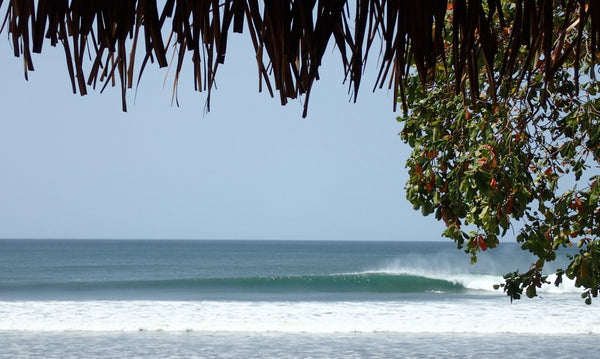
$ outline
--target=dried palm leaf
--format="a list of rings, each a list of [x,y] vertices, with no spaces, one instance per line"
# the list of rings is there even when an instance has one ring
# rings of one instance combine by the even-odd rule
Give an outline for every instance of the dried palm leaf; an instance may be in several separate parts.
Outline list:
[[[260,92],[265,84],[271,96],[278,90],[282,106],[301,95],[305,96],[305,116],[313,83],[319,79],[319,70],[326,49],[333,43],[338,52],[355,102],[361,85],[365,62],[377,39],[381,39],[379,72],[374,89],[386,83],[404,103],[404,84],[413,65],[416,69],[423,84],[429,82],[439,63],[446,67],[451,60],[456,73],[456,91],[474,99],[484,90],[493,96],[501,89],[508,91],[529,78],[532,71],[543,71],[546,83],[552,81],[554,73],[570,59],[577,60],[588,54],[594,62],[599,49],[600,21],[600,0],[512,0],[515,15],[510,22],[504,17],[501,0],[356,0],[343,0],[165,0],[160,11],[156,0],[16,0],[0,1],[0,7],[7,10],[0,31],[8,30],[15,56],[22,56],[25,76],[34,69],[31,52],[41,53],[46,39],[53,46],[62,43],[73,91],[85,96],[88,86],[95,87],[100,80],[104,85],[120,83],[123,107],[126,111],[126,92],[134,83],[137,50],[142,47],[144,54],[137,76],[137,84],[148,63],[156,61],[161,68],[169,65],[166,54],[170,43],[163,40],[172,37],[175,55],[174,99],[185,59],[191,55],[195,90],[208,91],[207,110],[219,65],[225,64],[229,32],[240,33],[246,28],[255,50]],[[502,57],[500,68],[492,68],[498,49],[498,21],[502,29],[509,29],[508,50]],[[449,18],[451,22],[450,35],[442,32]],[[481,71],[486,72],[486,83],[479,83]],[[564,17],[559,26],[555,25],[555,16]],[[447,58],[445,46],[451,46],[451,57]],[[574,72],[579,73],[578,61],[574,61]]]

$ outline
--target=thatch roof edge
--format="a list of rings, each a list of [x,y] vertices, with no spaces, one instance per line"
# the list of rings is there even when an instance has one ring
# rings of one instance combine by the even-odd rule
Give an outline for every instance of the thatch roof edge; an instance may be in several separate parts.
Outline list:
[[[549,1],[545,0],[520,0],[512,1],[518,13],[512,23],[504,23],[501,0],[424,0],[404,1],[382,0],[356,0],[352,9],[348,0],[317,1],[313,0],[265,1],[251,0],[167,0],[161,10],[155,0],[112,0],[82,1],[14,0],[5,2],[0,0],[0,10],[6,6],[6,14],[0,31],[8,31],[15,55],[23,57],[25,72],[34,70],[32,52],[42,52],[45,44],[63,44],[73,91],[83,95],[100,81],[106,84],[118,80],[121,86],[123,110],[127,110],[125,96],[150,60],[162,67],[169,65],[166,54],[168,46],[174,46],[178,54],[172,65],[176,69],[175,87],[185,58],[192,55],[195,89],[208,92],[208,102],[218,67],[225,59],[228,35],[232,32],[247,31],[255,49],[260,76],[270,93],[279,92],[282,105],[301,95],[306,95],[304,116],[312,86],[319,77],[319,68],[330,39],[335,44],[355,98],[360,87],[364,64],[377,36],[382,40],[381,70],[375,87],[383,87],[386,83],[397,95],[403,93],[403,84],[408,75],[408,65],[415,65],[424,83],[436,65],[446,61],[442,29],[447,15],[452,12],[452,32],[453,60],[458,79],[466,78],[470,81],[457,81],[457,91],[467,91],[473,96],[477,95],[481,87],[476,78],[481,70],[491,74],[488,85],[495,89],[509,79],[515,68],[524,67],[530,72],[539,65],[531,63],[518,63],[514,54],[504,54],[503,69],[485,68],[497,54],[498,18],[502,27],[510,29],[510,41],[516,48],[525,47],[529,52],[543,54],[545,79],[551,79],[553,71],[567,59],[569,50],[577,59],[585,47],[592,52],[592,60],[598,50],[600,30],[600,1],[592,0]],[[569,41],[577,46],[565,47],[563,39],[572,26],[578,26],[578,37]],[[569,18],[562,27],[556,28],[553,19],[559,9]],[[138,48],[143,51],[142,65],[137,71],[134,66]],[[588,26],[585,35],[586,47],[582,46],[583,26]],[[94,55],[86,67],[86,51]],[[482,55],[486,61],[482,64],[472,60]],[[164,34],[171,34],[166,42]]]

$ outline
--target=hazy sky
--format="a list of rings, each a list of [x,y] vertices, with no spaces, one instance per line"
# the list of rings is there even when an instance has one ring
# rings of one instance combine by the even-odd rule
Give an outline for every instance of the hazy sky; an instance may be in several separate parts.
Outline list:
[[[392,110],[392,94],[384,89],[372,94],[371,90],[376,72],[376,56],[372,56],[357,105],[350,103],[337,52],[329,52],[311,95],[308,118],[302,119],[302,100],[281,107],[278,100],[258,91],[255,60],[246,35],[232,35],[225,64],[219,70],[210,113],[204,114],[206,94],[193,91],[190,67],[185,68],[179,88],[180,107],[171,106],[172,75],[162,85],[168,70],[155,66],[145,73],[135,101],[133,91],[128,93],[129,113],[121,112],[120,87],[109,88],[101,95],[97,90],[84,97],[71,93],[62,47],[52,48],[46,43],[43,56],[34,55],[35,71],[24,81],[22,59],[13,57],[11,45],[4,32],[0,42],[1,71],[0,102],[3,110],[0,119],[0,238],[161,238],[194,239],[438,240],[443,226],[432,218],[425,218],[405,200],[406,158],[410,149],[397,137],[400,127]]]

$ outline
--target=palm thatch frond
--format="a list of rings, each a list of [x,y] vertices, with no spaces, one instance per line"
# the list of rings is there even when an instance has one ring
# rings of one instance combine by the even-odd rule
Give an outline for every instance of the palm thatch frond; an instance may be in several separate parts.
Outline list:
[[[46,43],[63,46],[73,91],[85,95],[90,87],[120,83],[123,107],[126,111],[126,92],[142,74],[149,61],[156,61],[160,67],[168,66],[167,47],[174,46],[177,55],[173,61],[176,87],[185,57],[192,57],[195,90],[208,91],[208,105],[219,65],[224,63],[229,34],[247,31],[254,47],[260,78],[259,90],[264,84],[272,97],[277,90],[283,105],[300,95],[306,95],[304,117],[313,83],[319,79],[319,68],[329,41],[335,43],[355,100],[360,86],[364,63],[377,39],[381,39],[380,69],[376,87],[389,86],[403,101],[405,81],[412,65],[416,68],[423,83],[427,82],[437,66],[451,60],[454,65],[457,91],[477,96],[484,85],[477,82],[480,71],[489,73],[487,86],[493,94],[501,86],[510,86],[517,71],[524,75],[541,66],[533,59],[542,58],[546,81],[550,81],[554,72],[569,58],[579,58],[585,49],[594,58],[600,47],[600,0],[510,0],[516,14],[508,23],[502,12],[503,1],[494,0],[299,0],[165,0],[159,5],[156,0],[0,0],[0,10],[5,6],[6,12],[0,31],[8,30],[15,56],[23,56],[25,75],[34,69],[32,53],[41,53]],[[509,51],[504,54],[501,69],[490,68],[497,53],[498,28],[510,29]],[[524,48],[530,56],[526,62],[518,61],[517,53]],[[134,69],[138,49],[143,49],[140,69]],[[557,13],[566,20],[558,28],[553,20]],[[452,23],[450,35],[443,31],[449,17]],[[447,59],[445,48],[451,42],[451,59]],[[86,64],[86,53],[92,53],[91,60]]]

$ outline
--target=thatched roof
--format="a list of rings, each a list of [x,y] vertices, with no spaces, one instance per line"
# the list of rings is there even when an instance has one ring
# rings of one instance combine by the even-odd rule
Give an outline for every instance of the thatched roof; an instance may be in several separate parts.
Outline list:
[[[1,30],[9,32],[15,56],[23,56],[26,74],[35,68],[31,52],[41,53],[46,45],[63,45],[73,90],[85,95],[90,87],[117,82],[121,84],[123,109],[126,110],[126,91],[134,85],[150,61],[162,66],[172,66],[176,69],[175,86],[185,59],[191,56],[195,89],[211,92],[219,65],[225,62],[228,35],[245,32],[254,46],[259,73],[259,90],[266,88],[272,96],[278,91],[282,104],[303,94],[306,98],[305,115],[312,86],[319,77],[319,67],[328,44],[334,41],[352,93],[355,97],[360,87],[364,64],[369,54],[376,50],[380,69],[375,87],[387,86],[403,98],[403,83],[413,63],[424,82],[436,64],[444,63],[444,36],[450,37],[457,80],[457,92],[465,88],[472,94],[478,94],[482,85],[476,79],[481,70],[490,74],[487,85],[495,90],[520,69],[527,71],[540,66],[533,61],[516,61],[518,50],[525,47],[528,53],[543,59],[543,69],[547,79],[571,55],[579,57],[584,47],[594,54],[599,49],[600,21],[600,0],[513,0],[516,16],[509,24],[502,15],[501,0],[355,0],[263,0],[165,0],[159,8],[156,0],[11,0],[0,0],[0,10],[6,8],[6,13]],[[498,29],[509,29],[511,50],[503,54],[502,69],[490,68],[497,49]],[[443,33],[445,17],[449,12],[453,13],[451,34]],[[557,13],[565,18],[558,27],[553,19]],[[175,54],[171,61],[168,55],[172,46]],[[372,46],[380,37],[382,46]]]

